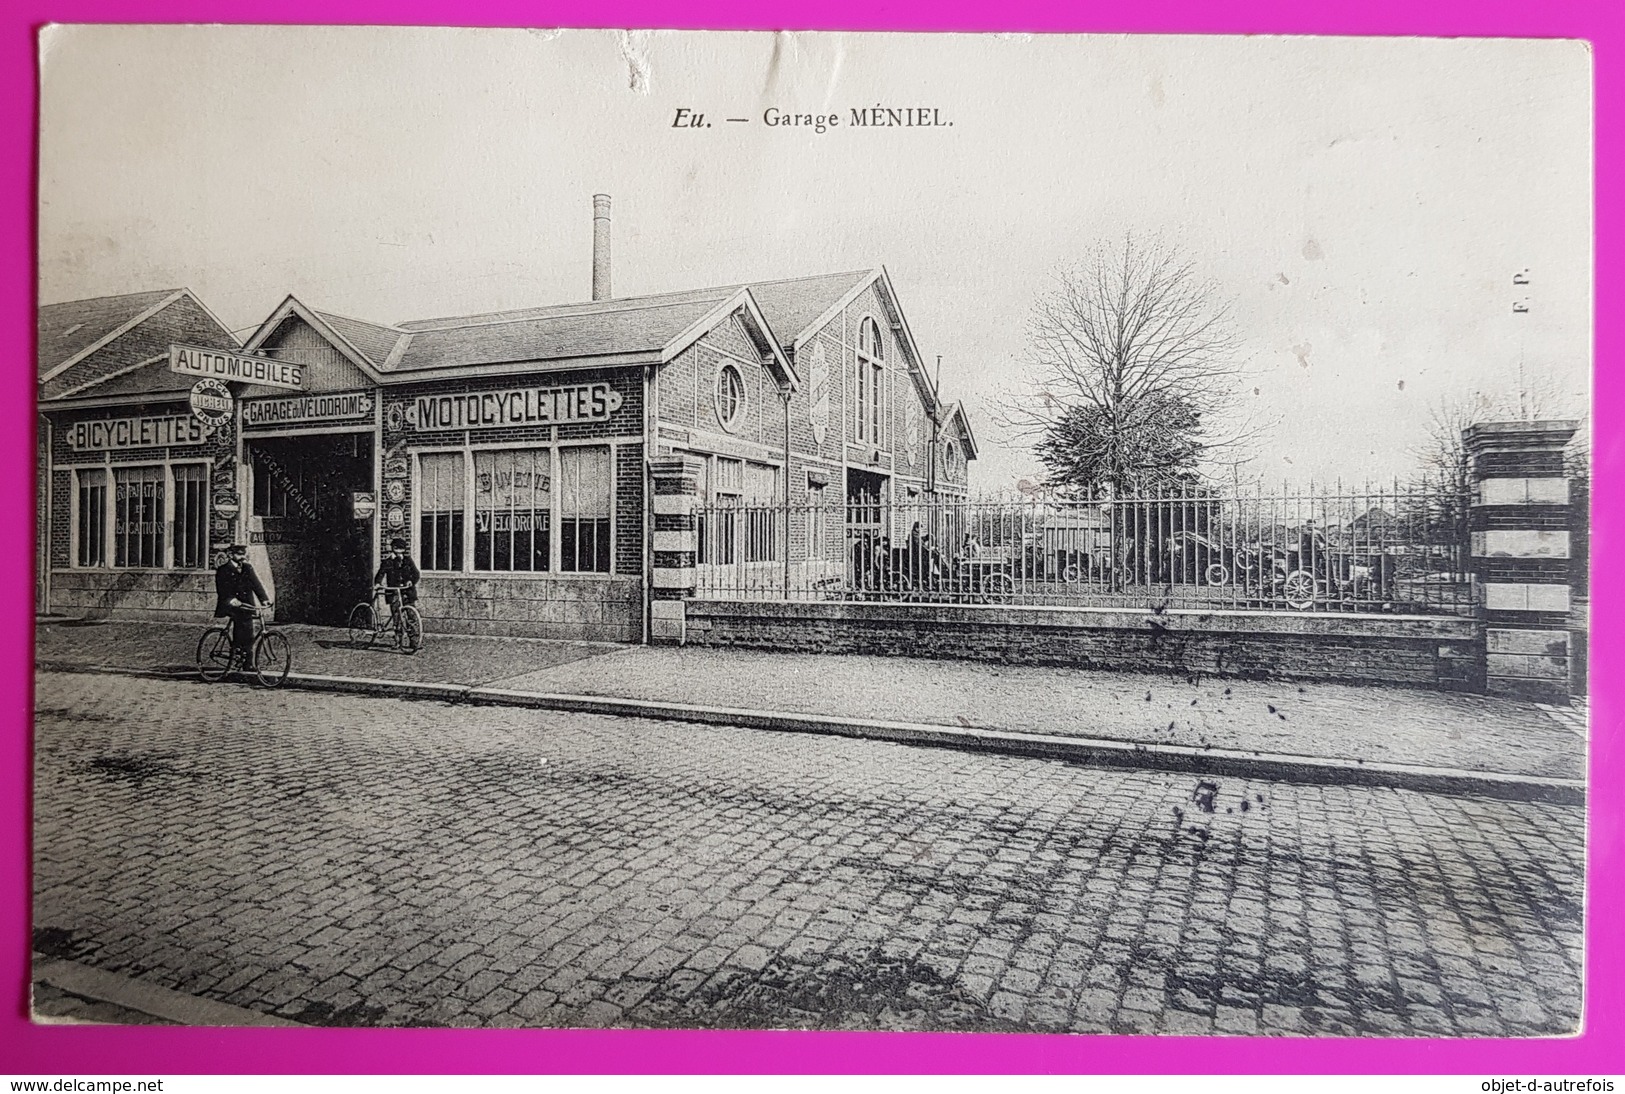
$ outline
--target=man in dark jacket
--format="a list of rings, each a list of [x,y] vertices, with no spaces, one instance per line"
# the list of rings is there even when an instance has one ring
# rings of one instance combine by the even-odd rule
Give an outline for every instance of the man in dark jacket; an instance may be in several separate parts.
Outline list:
[[[215,616],[229,618],[233,649],[242,655],[243,663],[248,663],[253,641],[253,619],[258,605],[270,607],[272,603],[255,571],[247,562],[247,547],[239,544],[228,548],[226,562],[217,569],[215,577],[217,596]]]
[[[373,581],[374,586],[399,592],[400,602],[407,605],[415,604],[417,597],[417,586],[420,580],[419,569],[407,553],[405,539],[395,538],[390,541],[389,548]]]

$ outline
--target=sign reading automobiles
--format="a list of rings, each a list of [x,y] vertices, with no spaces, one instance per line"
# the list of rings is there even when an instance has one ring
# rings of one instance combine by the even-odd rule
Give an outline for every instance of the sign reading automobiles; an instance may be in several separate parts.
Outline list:
[[[808,365],[809,405],[809,418],[815,444],[822,448],[827,431],[830,412],[830,375],[822,342],[816,342],[812,350]]]
[[[344,392],[294,397],[279,397],[245,400],[243,404],[243,423],[245,427],[345,420],[366,418],[371,414],[374,403],[372,393],[364,392]]]
[[[623,403],[623,396],[608,384],[600,382],[554,388],[532,387],[449,395],[418,395],[408,408],[405,417],[408,425],[418,431],[424,431],[606,421]]]
[[[230,418],[233,408],[233,397],[229,389],[217,380],[205,378],[196,382],[192,388],[189,397],[189,404],[194,416],[212,430],[218,428]]]
[[[173,372],[208,377],[222,381],[234,381],[302,391],[304,384],[304,366],[296,363],[173,343],[170,347],[169,369]]]

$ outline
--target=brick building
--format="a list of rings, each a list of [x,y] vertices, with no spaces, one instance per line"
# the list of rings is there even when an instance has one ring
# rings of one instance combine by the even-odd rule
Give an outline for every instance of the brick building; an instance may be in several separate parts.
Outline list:
[[[789,565],[839,567],[853,523],[886,509],[879,503],[964,495],[976,444],[962,407],[940,401],[889,278],[877,269],[617,299],[609,292],[609,200],[596,198],[592,301],[515,311],[384,324],[322,312],[290,295],[239,345],[187,292],[85,301],[42,308],[40,406],[47,433],[59,438],[83,420],[114,421],[136,413],[187,427],[184,437],[120,427],[126,447],[85,451],[53,439],[41,475],[52,488],[41,604],[56,611],[167,617],[206,615],[206,571],[225,542],[245,538],[273,582],[281,619],[337,624],[364,594],[383,541],[405,537],[425,574],[421,604],[428,630],[638,641],[646,632],[654,528],[647,465],[651,459],[686,454],[701,464],[701,503],[799,507],[798,519],[742,519],[704,547],[711,557],[739,557],[768,571]],[[75,314],[113,311],[134,349],[113,359],[73,360],[45,336]],[[141,522],[156,545],[131,554],[123,472],[110,502],[94,494],[96,475],[78,468],[94,461],[154,467]],[[198,376],[230,389],[230,418],[210,429],[186,412]],[[224,352],[177,360],[171,343]],[[82,550],[86,535],[109,544],[99,553]],[[190,506],[207,494],[209,513],[197,517]],[[108,510],[106,529],[89,513]]]
[[[235,446],[231,424],[211,431],[191,410],[188,399],[195,379],[166,370],[170,345],[177,342],[224,350],[236,349],[238,341],[189,290],[172,289],[42,306],[37,327],[39,478],[37,492],[36,606],[42,611],[67,613],[108,612],[156,618],[207,615],[212,608],[211,560],[233,531],[225,516],[237,500],[233,491]]]

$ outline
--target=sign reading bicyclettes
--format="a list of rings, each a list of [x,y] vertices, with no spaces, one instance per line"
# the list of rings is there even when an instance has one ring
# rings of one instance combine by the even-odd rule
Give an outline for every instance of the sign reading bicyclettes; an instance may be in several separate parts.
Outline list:
[[[531,387],[445,395],[419,394],[404,408],[405,425],[419,432],[429,431],[598,422],[606,421],[623,404],[623,395],[607,383],[599,382],[559,387]]]
[[[173,372],[210,378],[220,381],[230,381],[303,391],[305,367],[301,364],[181,344],[171,344],[168,368]]]

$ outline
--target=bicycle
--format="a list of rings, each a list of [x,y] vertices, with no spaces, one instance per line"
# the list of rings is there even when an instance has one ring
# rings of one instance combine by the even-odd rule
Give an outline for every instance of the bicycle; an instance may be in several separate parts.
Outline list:
[[[381,639],[386,631],[393,631],[394,647],[412,654],[421,649],[423,642],[422,619],[414,605],[401,603],[401,589],[377,585],[371,600],[359,602],[353,608],[349,617],[349,634],[351,646],[369,648]],[[380,608],[381,602],[391,609],[386,618]]]
[[[270,688],[281,687],[291,668],[291,645],[287,636],[264,621],[262,610],[255,610],[250,617],[253,625],[259,632],[250,647],[249,662],[246,666],[241,663],[241,656],[232,643],[229,625],[217,624],[207,628],[198,640],[196,662],[200,678],[206,683],[217,683],[237,669],[252,673],[259,686]]]

